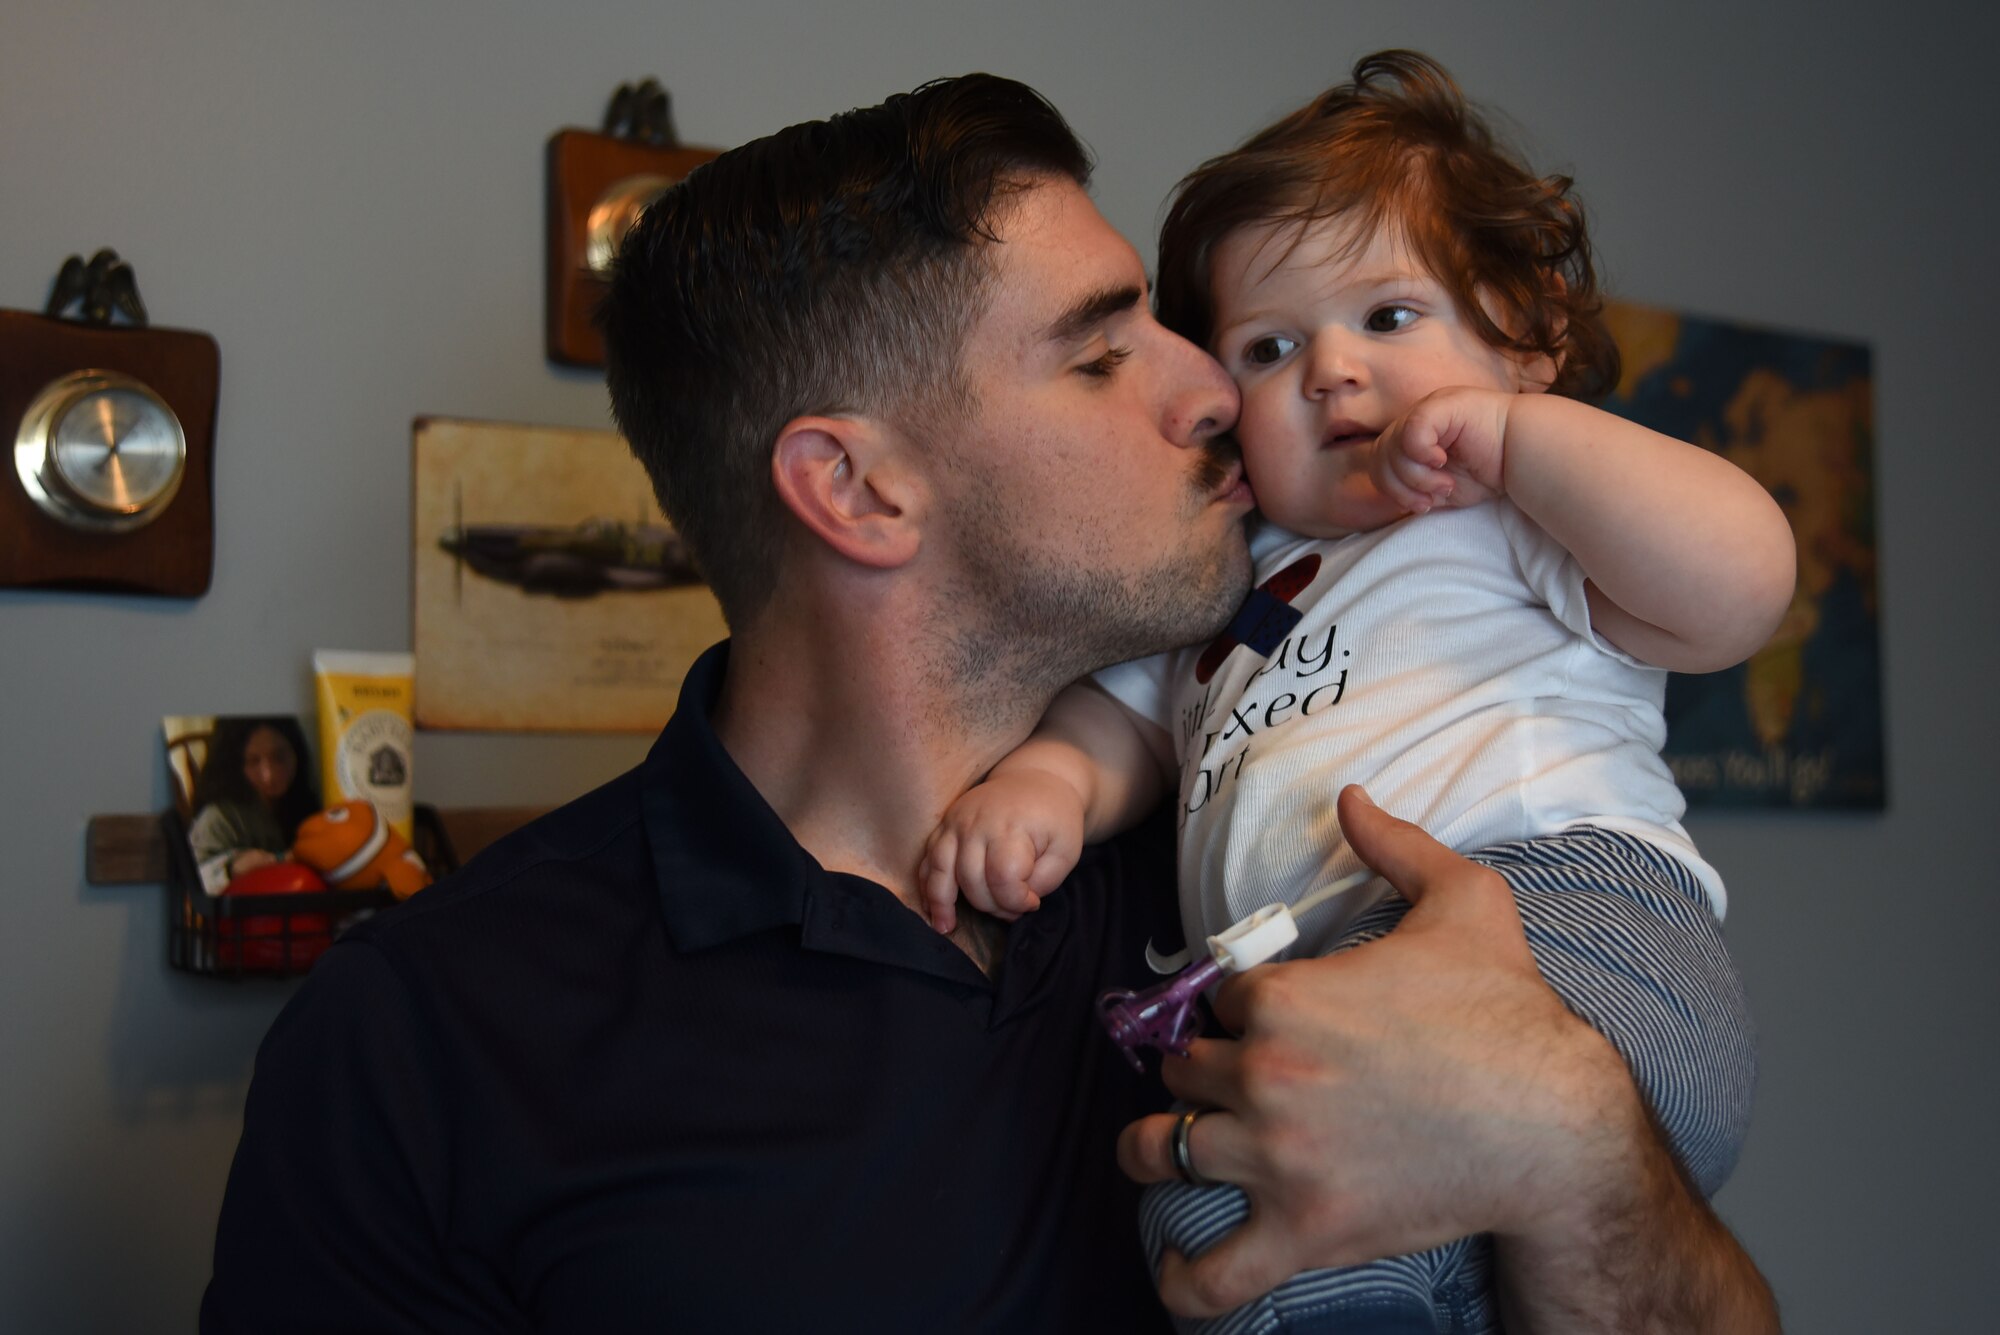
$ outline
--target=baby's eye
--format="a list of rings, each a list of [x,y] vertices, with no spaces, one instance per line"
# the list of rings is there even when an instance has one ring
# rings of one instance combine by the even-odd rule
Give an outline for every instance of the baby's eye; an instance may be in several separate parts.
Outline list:
[[[1414,322],[1418,315],[1417,311],[1407,306],[1387,305],[1370,312],[1365,323],[1367,331],[1385,333],[1396,332]]]
[[[1274,363],[1295,350],[1298,345],[1295,340],[1277,335],[1268,335],[1252,341],[1244,351],[1244,360],[1251,365],[1268,365]]]

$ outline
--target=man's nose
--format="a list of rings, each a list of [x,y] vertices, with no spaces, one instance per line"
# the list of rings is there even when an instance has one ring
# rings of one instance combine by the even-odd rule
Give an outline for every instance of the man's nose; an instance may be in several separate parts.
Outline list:
[[[1241,398],[1235,382],[1217,361],[1202,349],[1184,340],[1178,340],[1185,351],[1184,380],[1175,406],[1171,439],[1183,446],[1199,445],[1233,427],[1240,412]]]

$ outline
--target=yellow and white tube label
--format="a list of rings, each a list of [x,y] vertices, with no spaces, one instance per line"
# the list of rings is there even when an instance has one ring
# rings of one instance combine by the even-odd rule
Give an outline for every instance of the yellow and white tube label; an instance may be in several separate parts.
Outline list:
[[[406,653],[368,653],[319,650],[313,656],[316,679],[324,801],[329,805],[348,800],[371,801],[389,824],[407,839],[413,837],[412,791],[414,658]]]

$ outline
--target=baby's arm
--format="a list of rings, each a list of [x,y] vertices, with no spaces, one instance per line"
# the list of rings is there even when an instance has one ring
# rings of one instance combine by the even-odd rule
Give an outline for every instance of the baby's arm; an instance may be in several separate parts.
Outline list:
[[[1079,683],[1062,691],[1028,740],[997,763],[984,781],[955,800],[930,838],[918,875],[933,926],[946,933],[956,925],[955,902],[961,892],[972,905],[1009,921],[1038,907],[1042,896],[1059,885],[1078,861],[1083,845],[1134,825],[1159,799],[1174,764],[1168,735],[1091,685]]]
[[[1672,671],[1700,673],[1731,666],[1763,647],[1793,597],[1796,546],[1783,513],[1759,483],[1715,453],[1684,443],[1574,400],[1545,394],[1450,388],[1431,395],[1381,435],[1375,472],[1385,491],[1419,512],[1435,504],[1466,505],[1503,493],[1574,556],[1585,573],[1593,627],[1633,657]]]

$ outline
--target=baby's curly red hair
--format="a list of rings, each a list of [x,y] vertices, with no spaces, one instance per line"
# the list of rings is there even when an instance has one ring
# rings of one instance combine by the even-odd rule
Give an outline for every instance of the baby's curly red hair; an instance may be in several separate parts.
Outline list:
[[[1559,369],[1550,391],[1581,399],[1597,398],[1618,382],[1619,354],[1600,320],[1602,304],[1583,213],[1566,175],[1537,176],[1500,143],[1442,66],[1417,52],[1390,49],[1361,59],[1350,82],[1330,89],[1229,152],[1200,165],[1180,183],[1160,234],[1157,298],[1158,317],[1171,329],[1206,347],[1214,332],[1210,269],[1214,250],[1230,232],[1248,225],[1352,219],[1357,247],[1384,224],[1400,228],[1419,262],[1451,292],[1462,313],[1490,345],[1526,356],[1548,356]]]

